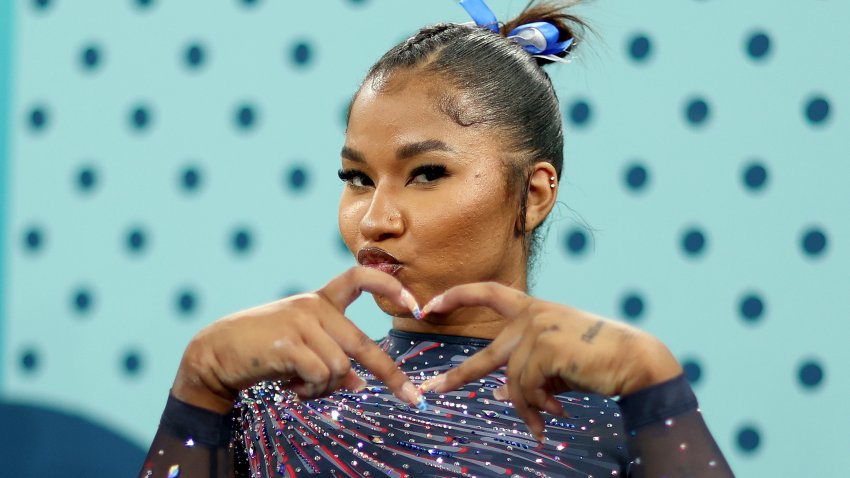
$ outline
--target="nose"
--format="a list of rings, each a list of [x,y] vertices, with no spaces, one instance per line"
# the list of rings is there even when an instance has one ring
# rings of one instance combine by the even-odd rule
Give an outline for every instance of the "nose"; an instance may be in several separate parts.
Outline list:
[[[376,242],[402,236],[405,227],[401,211],[396,202],[392,192],[387,188],[379,185],[375,190],[371,198],[371,201],[367,210],[360,222],[360,230],[365,239]]]

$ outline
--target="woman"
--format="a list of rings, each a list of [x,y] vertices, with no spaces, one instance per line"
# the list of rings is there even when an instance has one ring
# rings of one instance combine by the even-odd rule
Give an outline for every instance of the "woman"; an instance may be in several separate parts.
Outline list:
[[[567,306],[535,299],[527,294],[527,273],[538,243],[540,227],[555,204],[562,164],[563,136],[558,101],[542,65],[567,55],[573,46],[575,18],[553,5],[535,5],[501,28],[480,0],[463,3],[479,26],[443,24],[425,28],[389,51],[373,66],[352,101],[339,176],[345,183],[339,207],[339,227],[345,242],[360,263],[315,291],[235,313],[206,327],[188,344],[141,476],[273,476],[305,474],[355,476],[732,476],[705,423],[679,363],[659,340],[638,329]],[[365,290],[373,294],[380,308],[394,319],[388,336],[375,344],[344,316],[345,308]],[[544,45],[533,43],[549,32]]]

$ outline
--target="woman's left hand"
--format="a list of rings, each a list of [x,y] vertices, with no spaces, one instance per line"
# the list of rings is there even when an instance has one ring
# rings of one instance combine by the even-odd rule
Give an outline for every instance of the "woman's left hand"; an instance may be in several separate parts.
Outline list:
[[[507,389],[497,389],[494,393],[497,399],[512,401],[518,415],[522,418],[538,441],[543,442],[544,420],[539,411],[565,416],[563,408],[553,395],[569,391],[597,393],[608,396],[626,395],[680,375],[683,369],[667,347],[655,337],[632,326],[563,305],[536,299],[516,289],[496,283],[476,283],[457,286],[436,297],[422,309],[424,314],[448,313],[460,307],[486,306],[508,319],[508,323],[491,344],[452,370],[429,380],[421,385],[423,391],[448,392],[506,365]]]

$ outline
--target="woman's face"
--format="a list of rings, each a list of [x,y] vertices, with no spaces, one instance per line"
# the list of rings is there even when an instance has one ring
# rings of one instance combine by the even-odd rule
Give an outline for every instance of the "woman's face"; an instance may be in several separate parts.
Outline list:
[[[439,99],[448,89],[447,84],[405,72],[397,72],[380,91],[374,91],[367,82],[352,105],[342,158],[341,177],[346,181],[339,205],[339,227],[345,243],[361,264],[393,273],[421,304],[454,285],[482,281],[496,281],[525,289],[525,272],[521,239],[515,235],[517,219],[517,201],[508,197],[503,165],[504,149],[498,134],[481,126],[461,126],[439,109]],[[379,297],[377,303],[387,314],[409,318],[410,313]]]

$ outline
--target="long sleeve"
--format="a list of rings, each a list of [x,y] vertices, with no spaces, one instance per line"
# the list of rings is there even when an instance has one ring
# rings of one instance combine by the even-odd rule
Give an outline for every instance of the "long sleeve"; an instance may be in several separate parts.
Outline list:
[[[222,415],[182,402],[169,394],[160,424],[139,475],[145,478],[156,478],[225,477],[229,478],[236,476],[234,468],[233,423],[234,417],[232,413]]]
[[[684,374],[670,380],[622,397],[618,402],[622,412],[629,450],[633,461],[628,476],[633,478],[654,477],[730,477],[734,475],[703,419],[697,400]]]

